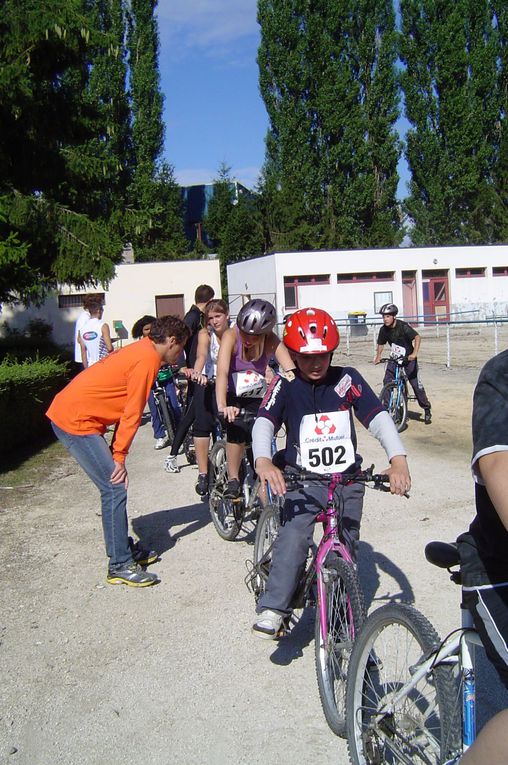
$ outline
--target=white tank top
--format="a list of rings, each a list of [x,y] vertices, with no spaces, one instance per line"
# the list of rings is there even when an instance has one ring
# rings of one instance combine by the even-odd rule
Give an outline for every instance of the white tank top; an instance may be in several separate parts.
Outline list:
[[[104,323],[103,319],[95,318],[91,318],[80,328],[80,334],[82,339],[85,343],[88,363],[89,366],[100,360],[100,345],[102,338],[101,330]]]
[[[206,362],[205,363],[204,374],[209,378],[216,377],[217,369],[217,362],[220,344],[216,334],[212,331],[210,334],[210,344]]]

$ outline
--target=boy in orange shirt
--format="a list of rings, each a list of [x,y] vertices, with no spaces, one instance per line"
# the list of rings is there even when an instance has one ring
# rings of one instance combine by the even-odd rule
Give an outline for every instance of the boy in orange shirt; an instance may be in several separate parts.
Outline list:
[[[109,562],[107,581],[112,584],[125,584],[137,587],[151,586],[159,581],[157,575],[145,571],[140,567],[157,560],[156,553],[142,550],[130,545],[126,510],[128,479],[125,458],[137,430],[153,383],[161,365],[175,363],[188,339],[189,331],[184,322],[175,317],[167,316],[154,321],[148,337],[111,354],[78,375],[55,397],[47,412],[55,434],[82,467],[100,491],[104,539]],[[117,425],[111,449],[103,438],[108,426],[113,424]]]

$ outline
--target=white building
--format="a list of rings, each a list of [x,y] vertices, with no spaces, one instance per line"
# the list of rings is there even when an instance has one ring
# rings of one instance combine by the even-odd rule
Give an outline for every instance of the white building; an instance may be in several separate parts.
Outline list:
[[[119,338],[118,347],[131,341],[130,332],[135,321],[145,314],[157,316],[172,314],[182,317],[194,302],[195,288],[201,284],[209,284],[215,291],[216,298],[221,296],[219,260],[203,260],[139,263],[125,263],[117,266],[115,276],[106,288],[96,287],[80,290],[64,285],[55,293],[49,295],[41,308],[1,305],[0,324],[6,320],[10,327],[22,330],[31,319],[42,318],[53,326],[53,338],[58,344],[73,345],[75,321],[82,309],[82,297],[87,292],[103,293],[105,306],[104,319],[110,326],[112,336]]]
[[[400,315],[416,323],[435,321],[436,317],[445,318],[484,319],[494,315],[508,317],[508,245],[493,246],[442,247],[276,253],[227,266],[228,288],[232,316],[236,315],[243,302],[249,298],[264,297],[276,305],[279,323],[288,312],[311,305],[325,309],[337,320],[345,320],[350,313],[361,312],[368,318],[375,316],[383,303],[393,302],[399,306]]]

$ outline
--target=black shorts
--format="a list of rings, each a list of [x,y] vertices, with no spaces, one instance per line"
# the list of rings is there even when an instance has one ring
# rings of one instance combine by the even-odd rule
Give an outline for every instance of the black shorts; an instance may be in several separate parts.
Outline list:
[[[472,615],[474,625],[481,639],[488,657],[496,669],[503,684],[508,690],[508,566],[505,574],[497,567],[493,568],[490,561],[483,560],[478,550],[473,536],[466,532],[457,539],[461,561],[461,569],[463,592],[463,602]]]
[[[229,443],[242,444],[250,445],[252,440],[251,436],[254,420],[254,418],[248,422],[242,423],[227,423],[226,428],[226,438]],[[261,404],[262,399],[258,398],[238,397],[233,394],[228,393],[227,398],[227,406],[234,406],[256,415]]]

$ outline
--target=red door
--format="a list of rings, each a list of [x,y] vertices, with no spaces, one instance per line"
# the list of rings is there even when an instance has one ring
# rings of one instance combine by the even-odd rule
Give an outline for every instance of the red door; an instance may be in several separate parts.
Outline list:
[[[168,315],[174,315],[181,319],[183,318],[185,312],[184,307],[184,298],[183,293],[179,295],[161,295],[155,297],[156,307],[156,316],[160,317]]]
[[[447,274],[443,276],[431,276],[427,277],[423,274],[423,304],[425,321],[431,323],[439,319],[449,320],[449,299],[448,278]]]

